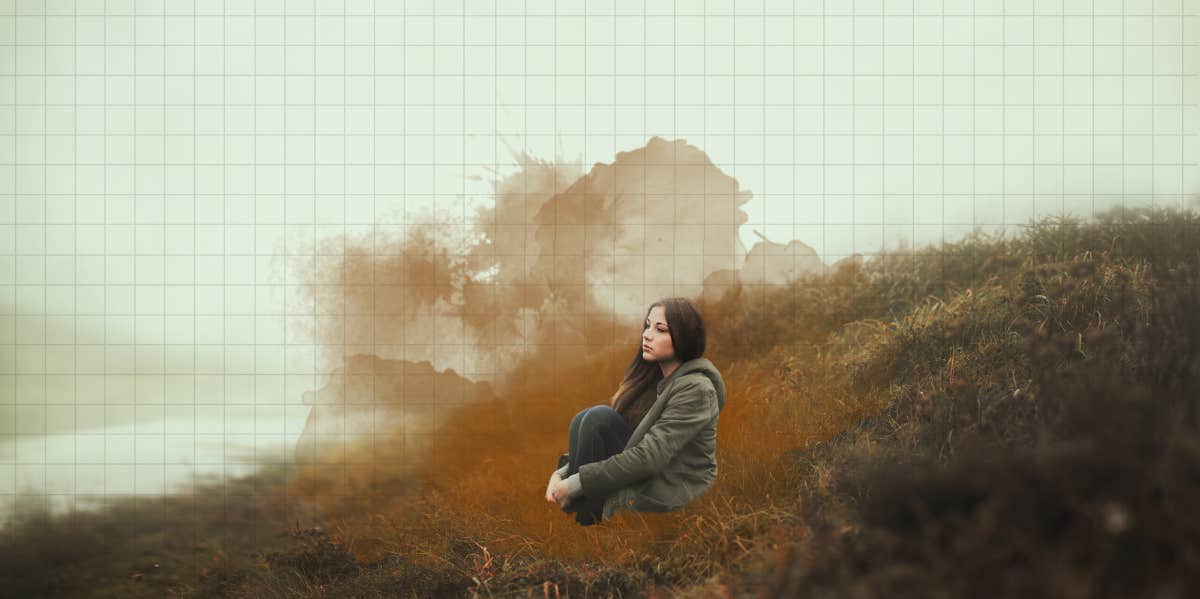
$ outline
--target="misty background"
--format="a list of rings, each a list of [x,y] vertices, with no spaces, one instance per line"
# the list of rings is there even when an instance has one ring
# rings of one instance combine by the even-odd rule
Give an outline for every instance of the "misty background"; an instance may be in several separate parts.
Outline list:
[[[1190,2],[534,2],[341,2],[9,1],[0,7],[0,514],[23,493],[43,494],[56,510],[98,505],[112,495],[189,492],[200,477],[241,475],[260,464],[287,462],[312,408],[302,398],[325,385],[333,364],[323,358],[317,308],[340,287],[318,277],[324,265],[410,237],[419,227],[439,226],[438,248],[453,254],[470,246],[480,218],[531,164],[548,161],[567,173],[562,187],[659,137],[697,147],[744,195],[745,222],[732,221],[743,252],[763,240],[803,243],[827,265],[849,256],[953,240],[974,229],[1012,231],[1035,217],[1063,213],[1086,217],[1110,207],[1143,204],[1194,206],[1197,192],[1197,4]],[[473,376],[458,337],[435,337],[378,350]],[[636,314],[653,292],[623,308]]]

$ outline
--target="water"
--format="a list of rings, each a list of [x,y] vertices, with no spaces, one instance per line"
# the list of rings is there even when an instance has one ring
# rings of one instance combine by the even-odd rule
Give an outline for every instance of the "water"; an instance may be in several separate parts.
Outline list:
[[[230,430],[254,430],[255,422],[229,421],[223,418],[204,417],[161,421],[162,431],[188,431],[177,433],[137,433],[135,424],[84,430],[66,434],[7,436],[0,444],[0,521],[8,522],[18,502],[43,501],[50,513],[61,514],[77,510],[95,510],[122,496],[161,497],[168,495],[190,495],[210,489],[220,489],[219,483],[246,476],[267,465],[294,463],[294,448],[307,413],[297,411],[283,429],[298,432],[281,434],[226,433]]]

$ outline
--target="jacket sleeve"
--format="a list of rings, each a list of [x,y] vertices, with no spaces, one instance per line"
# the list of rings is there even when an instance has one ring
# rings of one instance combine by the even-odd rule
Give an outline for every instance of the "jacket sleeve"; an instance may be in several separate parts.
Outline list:
[[[577,474],[583,494],[591,496],[603,495],[645,479],[663,470],[684,445],[698,434],[714,417],[716,410],[715,390],[697,381],[684,384],[673,392],[659,417],[650,427],[637,444],[604,460],[581,465]]]

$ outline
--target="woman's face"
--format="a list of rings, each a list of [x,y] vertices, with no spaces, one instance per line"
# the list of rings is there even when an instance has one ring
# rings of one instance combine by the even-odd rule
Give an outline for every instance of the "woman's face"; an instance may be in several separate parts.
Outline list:
[[[665,317],[665,309],[661,306],[654,306],[649,313],[644,323],[642,337],[642,356],[644,360],[656,362],[667,361],[676,358],[670,332]]]

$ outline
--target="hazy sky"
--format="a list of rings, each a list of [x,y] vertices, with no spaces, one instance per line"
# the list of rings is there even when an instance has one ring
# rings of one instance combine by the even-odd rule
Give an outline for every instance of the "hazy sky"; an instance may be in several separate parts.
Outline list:
[[[0,505],[21,491],[46,491],[65,504],[77,496],[127,492],[158,493],[245,450],[276,458],[294,439],[308,413],[299,396],[320,383],[312,339],[293,318],[304,311],[292,276],[319,240],[404,224],[418,210],[453,223],[492,201],[492,182],[517,170],[517,154],[590,166],[644,145],[651,136],[688,140],[751,194],[740,236],[748,249],[764,234],[777,243],[799,238],[829,261],[910,241],[938,243],[980,226],[999,229],[1062,210],[1084,216],[1116,204],[1181,204],[1199,191],[1196,1],[1014,2],[686,2],[488,2],[69,0],[6,0],[0,9]]]

